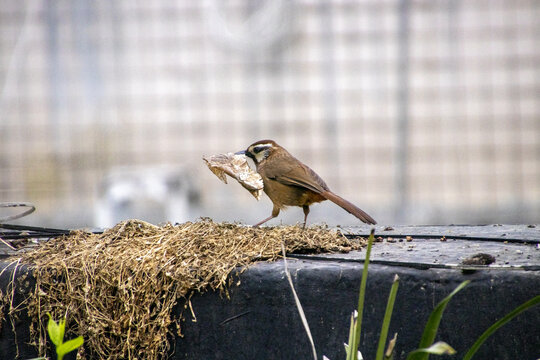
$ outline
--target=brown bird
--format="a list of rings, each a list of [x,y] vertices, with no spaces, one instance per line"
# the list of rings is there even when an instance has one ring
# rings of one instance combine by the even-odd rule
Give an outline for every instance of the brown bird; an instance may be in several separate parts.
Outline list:
[[[285,149],[272,140],[261,140],[252,144],[244,151],[240,151],[235,154],[244,154],[255,161],[257,171],[262,177],[264,185],[264,191],[273,202],[273,208],[271,216],[254,225],[256,227],[278,216],[281,210],[287,206],[298,206],[303,208],[304,216],[304,228],[305,228],[310,205],[314,203],[329,200],[338,205],[365,223],[375,225],[376,221],[364,211],[331,191],[323,179],[307,166],[294,157]]]

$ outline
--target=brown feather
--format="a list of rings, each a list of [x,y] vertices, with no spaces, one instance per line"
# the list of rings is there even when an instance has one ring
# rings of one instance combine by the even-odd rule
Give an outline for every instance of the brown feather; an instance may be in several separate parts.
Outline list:
[[[375,225],[376,221],[370,216],[365,212],[353,204],[330,191],[326,191],[321,193],[322,196],[338,205],[365,223]]]
[[[285,185],[298,186],[308,189],[316,193],[321,193],[329,188],[322,178],[310,168],[302,163],[283,148],[280,148],[280,152],[275,153],[271,161],[274,164],[279,164],[279,166],[263,166],[266,177],[279,182]]]

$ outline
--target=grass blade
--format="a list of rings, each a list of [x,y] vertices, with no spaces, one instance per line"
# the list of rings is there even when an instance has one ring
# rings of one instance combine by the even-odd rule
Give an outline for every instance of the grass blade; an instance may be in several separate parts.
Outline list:
[[[505,324],[521,313],[530,308],[540,303],[540,295],[539,295],[527,301],[518,307],[513,310],[486,330],[476,341],[465,355],[463,360],[470,360],[477,351],[485,341],[488,338],[496,331]]]
[[[383,360],[385,347],[392,314],[399,285],[399,276],[396,274],[391,288],[384,317],[377,350],[376,356],[376,360]]]
[[[285,273],[289,283],[298,311],[305,329],[307,335],[311,345],[314,360],[318,359],[316,350],[312,336],[310,330],[308,322],[297,294],[294,287],[293,283],[292,278],[288,269],[286,257],[286,253],[283,241],[281,244],[283,255]]]
[[[374,241],[374,233],[376,229],[372,228],[368,241],[368,245],[367,247],[360,287],[357,311],[358,315],[356,323],[355,333],[354,337],[355,341],[354,344],[349,344],[350,347],[352,347],[351,351],[353,354],[353,359],[356,360],[360,339],[364,305],[365,293],[366,286],[367,282],[368,269],[372,246]]]
[[[429,348],[433,343],[435,339],[439,326],[442,316],[447,305],[453,296],[455,295],[466,286],[467,286],[470,281],[468,280],[463,282],[457,287],[445,298],[440,302],[438,304],[430,315],[428,321],[426,325],[418,348],[423,349]],[[419,352],[413,352],[408,355],[407,360],[427,360],[429,357],[429,353]]]
[[[348,342],[345,346],[346,354],[346,360],[352,360],[353,357],[351,349],[352,349],[352,344],[356,343],[355,342],[355,338],[356,320],[355,316],[357,316],[356,312],[355,310],[351,316],[349,333]]]

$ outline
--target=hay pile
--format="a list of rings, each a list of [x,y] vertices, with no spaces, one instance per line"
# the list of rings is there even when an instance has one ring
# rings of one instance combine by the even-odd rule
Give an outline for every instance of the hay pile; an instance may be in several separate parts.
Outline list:
[[[161,227],[134,220],[123,222],[101,234],[76,231],[67,236],[50,240],[34,251],[23,255],[21,263],[32,264],[36,283],[28,302],[27,309],[31,318],[40,320],[32,334],[37,338],[40,354],[45,353],[45,339],[46,313],[51,312],[56,319],[68,314],[68,328],[74,333],[84,336],[85,343],[80,353],[84,358],[101,359],[139,358],[150,359],[165,359],[170,346],[168,340],[175,331],[180,333],[180,319],[173,318],[173,309],[178,302],[186,308],[189,304],[190,294],[211,289],[225,292],[233,278],[231,272],[256,261],[278,259],[281,255],[281,241],[285,242],[288,253],[300,252],[307,253],[346,251],[360,248],[362,244],[357,240],[351,241],[334,231],[321,227],[307,228],[304,232],[297,226],[258,229],[232,224],[222,224],[203,219],[199,222],[190,222],[174,226],[169,224]]]

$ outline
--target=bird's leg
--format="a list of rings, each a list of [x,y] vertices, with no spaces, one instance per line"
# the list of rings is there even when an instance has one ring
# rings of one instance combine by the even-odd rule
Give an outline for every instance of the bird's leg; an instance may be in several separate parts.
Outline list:
[[[280,209],[279,208],[274,206],[273,210],[272,211],[272,215],[265,219],[254,225],[252,226],[254,227],[258,227],[268,221],[278,216],[280,211]]]
[[[307,219],[308,213],[309,215],[310,210],[308,205],[304,205],[302,206],[305,217],[304,215],[304,222],[303,227],[302,229],[304,230],[306,226]]]
[[[268,221],[274,218],[275,216],[272,215],[267,218],[266,218],[258,223],[252,226],[254,227],[258,227]]]

